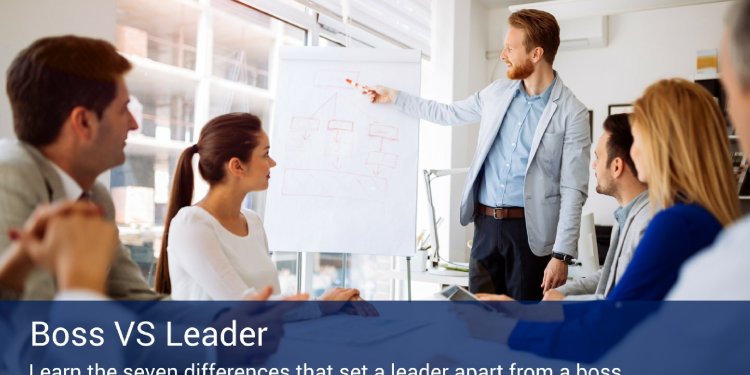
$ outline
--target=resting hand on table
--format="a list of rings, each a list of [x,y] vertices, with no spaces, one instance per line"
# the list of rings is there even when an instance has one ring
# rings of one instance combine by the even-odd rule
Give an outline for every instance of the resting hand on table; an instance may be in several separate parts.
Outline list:
[[[563,301],[565,296],[564,294],[555,289],[551,289],[546,292],[545,293],[543,298],[542,301]]]
[[[515,301],[514,299],[504,294],[500,294],[480,293],[476,293],[475,296],[476,296],[478,300],[485,301],[493,301],[500,302]]]
[[[322,295],[319,299],[321,312],[325,315],[333,314],[340,311],[348,314],[366,316],[378,316],[379,314],[374,306],[360,297],[359,290],[352,288],[333,288]]]
[[[63,202],[50,205],[43,205],[37,208],[21,229],[11,229],[9,234],[13,242],[9,256],[0,268],[0,278],[3,284],[15,290],[21,290],[27,276],[33,266],[40,266],[55,274],[60,290],[81,289],[102,293],[111,262],[117,247],[117,230],[114,224],[102,218],[101,210],[97,206],[87,202]]]

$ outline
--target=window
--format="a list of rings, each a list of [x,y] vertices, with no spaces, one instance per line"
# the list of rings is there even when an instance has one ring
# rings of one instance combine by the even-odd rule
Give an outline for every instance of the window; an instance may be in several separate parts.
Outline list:
[[[358,30],[367,30],[370,35],[360,38],[361,40],[377,38],[396,46],[421,50],[424,56],[430,56],[431,22],[431,0],[384,0],[378,1],[356,0],[346,1],[347,15],[351,23],[356,26]],[[346,29],[336,26],[344,12],[343,2],[336,0],[306,0],[305,3],[321,13],[320,22],[324,28],[337,30],[346,34]]]
[[[306,30],[291,25],[241,4],[230,0],[197,1],[181,0],[118,0],[116,45],[121,54],[130,60],[135,68],[125,77],[131,93],[131,110],[140,126],[139,131],[129,134],[126,163],[112,171],[110,182],[123,241],[129,248],[146,277],[150,277],[159,250],[172,176],[180,153],[195,141],[202,125],[216,115],[233,111],[255,112],[267,126],[273,96],[271,92],[273,61],[281,45],[305,45]],[[195,197],[201,197],[208,188],[197,177]],[[249,199],[248,202],[262,202],[262,199]]]
[[[126,163],[112,171],[110,181],[123,243],[129,247],[144,276],[151,278],[160,243],[173,174],[180,153],[195,142],[203,124],[217,115],[235,111],[251,112],[259,116],[269,131],[278,51],[283,46],[315,45],[334,48],[349,47],[366,48],[404,45],[342,23],[331,17],[331,13],[320,14],[293,0],[118,0],[116,47],[135,67],[126,77],[131,94],[131,109],[141,128],[128,137]],[[366,299],[391,299],[395,293],[390,271],[395,263],[393,257],[320,253],[297,253],[275,252],[271,255],[278,268],[282,293],[294,293],[301,289],[317,296],[330,287],[347,286],[359,288]],[[266,193],[260,192],[247,197],[246,205],[263,214]],[[196,174],[195,198],[200,199],[208,189]],[[416,14],[425,14],[422,8],[415,8]]]

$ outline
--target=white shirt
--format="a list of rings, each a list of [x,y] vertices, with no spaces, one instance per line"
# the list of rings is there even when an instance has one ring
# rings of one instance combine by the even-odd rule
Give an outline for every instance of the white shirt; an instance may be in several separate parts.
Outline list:
[[[61,180],[65,194],[66,198],[73,201],[78,200],[83,192],[83,190],[78,183],[61,168],[54,163],[50,161],[50,163],[58,174]]]
[[[169,233],[168,260],[173,300],[238,300],[271,284],[276,295],[280,292],[277,270],[269,255],[266,235],[260,217],[252,210],[241,210],[247,221],[248,232],[247,236],[237,236],[226,229],[209,213],[199,206],[189,206],[181,209],[171,221]]]
[[[64,291],[59,291],[55,296],[54,300],[59,301],[105,301],[109,298],[97,292],[86,289],[71,289]]]
[[[723,231],[713,245],[688,261],[683,267],[677,282],[667,297],[668,300],[750,300],[750,290],[747,286],[747,271],[750,266],[750,214],[743,219]]]

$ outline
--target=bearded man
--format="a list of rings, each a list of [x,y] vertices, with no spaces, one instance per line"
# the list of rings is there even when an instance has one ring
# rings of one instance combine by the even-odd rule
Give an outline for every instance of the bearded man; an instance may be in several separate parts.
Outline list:
[[[507,66],[507,79],[498,80],[462,101],[446,104],[427,100],[380,85],[363,91],[373,103],[391,103],[403,112],[437,124],[452,125],[480,123],[478,142],[465,184],[460,211],[460,224],[476,223],[470,259],[470,290],[474,292],[506,294],[517,300],[540,300],[545,292],[566,283],[569,262],[576,256],[582,206],[587,198],[591,139],[587,109],[564,84],[552,66],[560,43],[559,26],[554,16],[546,12],[526,9],[511,14],[501,58]]]

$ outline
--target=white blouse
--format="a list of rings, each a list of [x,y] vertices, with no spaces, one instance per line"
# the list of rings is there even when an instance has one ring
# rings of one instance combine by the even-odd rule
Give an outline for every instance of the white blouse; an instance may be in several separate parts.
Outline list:
[[[261,219],[254,211],[242,209],[242,213],[247,220],[248,234],[244,236],[237,236],[222,226],[218,220],[200,206],[188,206],[181,209],[172,220],[169,232],[168,263],[172,289],[172,297],[176,300],[237,300],[254,293],[269,285],[273,287],[275,295],[280,292],[277,270],[268,253],[268,243]]]

